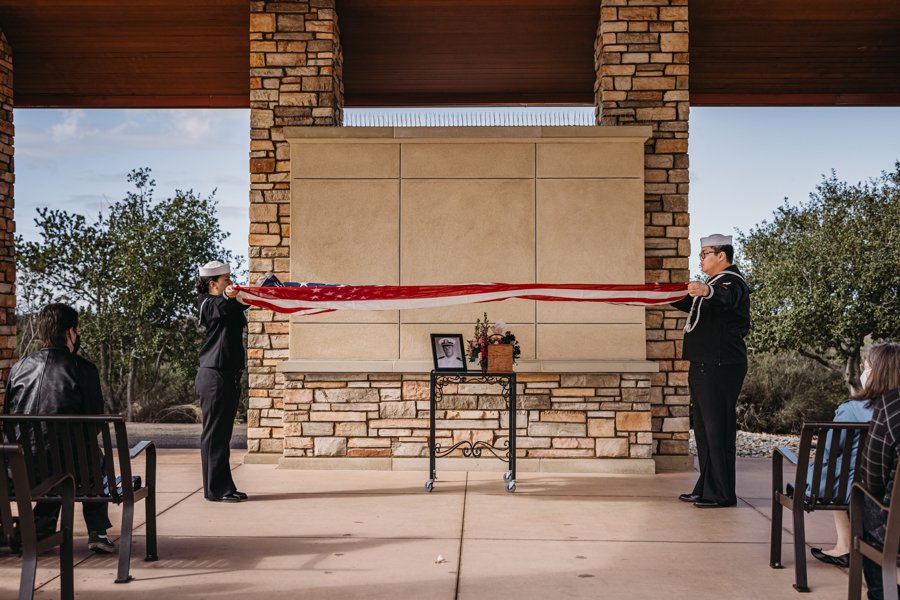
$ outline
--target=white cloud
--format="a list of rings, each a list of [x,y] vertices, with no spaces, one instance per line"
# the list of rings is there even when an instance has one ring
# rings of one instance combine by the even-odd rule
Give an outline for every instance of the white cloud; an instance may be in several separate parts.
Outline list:
[[[171,124],[176,134],[182,138],[192,142],[211,141],[211,135],[217,133],[214,126],[213,114],[208,110],[175,110],[170,112]]]
[[[166,110],[134,109],[118,110],[78,110],[17,110],[16,154],[21,157],[74,159],[88,156],[116,160],[124,150],[148,152],[160,150],[226,148],[247,155],[249,143],[249,110],[190,109]]]
[[[51,136],[54,142],[59,142],[74,139],[79,133],[79,123],[85,119],[85,114],[84,110],[78,109],[73,110],[62,110],[62,121],[51,126],[50,130]]]

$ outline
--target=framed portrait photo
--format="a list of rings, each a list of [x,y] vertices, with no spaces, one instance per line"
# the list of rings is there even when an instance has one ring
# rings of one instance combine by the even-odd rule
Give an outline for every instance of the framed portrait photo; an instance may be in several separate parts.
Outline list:
[[[465,356],[463,336],[460,334],[437,334],[431,333],[431,346],[435,371],[467,371],[467,365]]]

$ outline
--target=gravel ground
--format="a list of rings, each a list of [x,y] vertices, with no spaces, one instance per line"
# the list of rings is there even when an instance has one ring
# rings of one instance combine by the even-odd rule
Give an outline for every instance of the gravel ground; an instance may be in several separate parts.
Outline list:
[[[737,455],[741,457],[771,457],[774,448],[786,447],[797,453],[799,446],[799,435],[768,434],[737,431]],[[690,433],[690,451],[692,455],[696,455],[696,447],[693,429]]]
[[[199,441],[201,428],[201,424],[164,424],[142,423],[127,423],[129,444],[134,445],[138,440],[152,440],[158,448],[199,448]],[[230,446],[233,449],[247,449],[246,424],[235,424]]]

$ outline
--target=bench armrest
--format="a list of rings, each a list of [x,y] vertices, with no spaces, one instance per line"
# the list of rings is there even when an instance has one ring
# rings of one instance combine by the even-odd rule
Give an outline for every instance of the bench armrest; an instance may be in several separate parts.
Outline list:
[[[779,454],[795,465],[797,465],[799,460],[796,454],[788,448],[778,448],[774,450],[774,453]]]
[[[883,504],[882,499],[877,498],[860,483],[857,482],[852,485],[851,494],[859,497],[866,496],[881,510],[884,512],[889,512],[889,507]]]
[[[130,449],[129,455],[131,459],[133,459],[140,454],[149,448],[153,448],[155,451],[155,446],[154,442],[150,441],[140,441],[134,446]]]
[[[31,490],[31,496],[34,500],[45,496],[52,490],[58,487],[67,480],[71,481],[70,485],[74,485],[74,480],[71,474],[63,473],[47,479],[36,486]]]

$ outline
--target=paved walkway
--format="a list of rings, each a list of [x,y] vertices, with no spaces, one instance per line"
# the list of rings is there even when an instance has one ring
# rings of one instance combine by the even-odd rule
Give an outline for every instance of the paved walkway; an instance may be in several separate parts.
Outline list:
[[[75,586],[78,597],[91,599],[262,598],[386,599],[623,598],[707,599],[846,598],[847,572],[809,559],[810,596],[800,596],[793,589],[792,536],[785,535],[784,571],[768,568],[770,461],[763,459],[739,459],[739,507],[704,511],[675,500],[678,493],[690,490],[695,473],[666,473],[650,476],[522,474],[515,494],[505,493],[499,473],[442,472],[433,494],[423,492],[425,473],[405,472],[279,470],[273,465],[240,464],[240,456],[235,457],[235,480],[253,499],[240,505],[204,502],[199,486],[198,452],[189,450],[161,450],[159,470],[159,562],[143,563],[143,527],[138,529],[132,570],[135,580],[126,585],[114,585],[115,557],[89,554],[82,520],[77,517]],[[39,561],[39,598],[59,598],[58,557],[54,552]],[[808,539],[816,546],[833,541],[834,533],[830,514],[812,514],[807,522]],[[0,598],[15,597],[19,559],[0,557]]]

